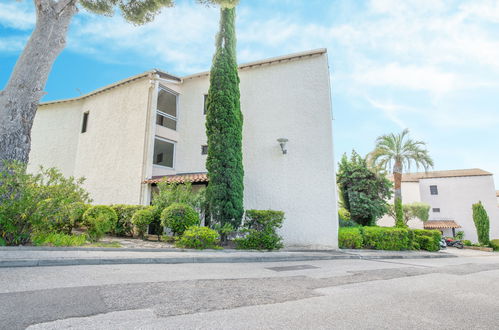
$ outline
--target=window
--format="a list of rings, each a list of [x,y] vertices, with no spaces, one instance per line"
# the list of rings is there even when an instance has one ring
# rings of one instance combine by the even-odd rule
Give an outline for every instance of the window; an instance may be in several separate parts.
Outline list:
[[[431,195],[438,195],[438,189],[436,185],[430,185],[430,191]]]
[[[175,147],[175,143],[162,139],[156,138],[154,146],[154,155],[153,164],[171,168],[173,168],[174,162]]]
[[[87,130],[87,126],[88,122],[89,112],[85,112],[83,115],[83,119],[82,124],[81,133],[85,133]]]
[[[208,94],[204,94],[203,110],[203,114],[206,115],[207,111],[207,100]]]
[[[158,92],[157,109],[156,123],[169,129],[176,130],[177,122],[177,95],[174,94],[162,88],[160,88]]]
[[[208,146],[206,145],[202,145],[201,148],[201,154],[203,155],[207,155],[208,153]]]
[[[156,124],[174,130],[176,130],[176,120],[170,118],[161,113],[158,112],[156,118]]]
[[[434,208],[431,210],[435,213],[439,213],[440,212],[440,208]]]

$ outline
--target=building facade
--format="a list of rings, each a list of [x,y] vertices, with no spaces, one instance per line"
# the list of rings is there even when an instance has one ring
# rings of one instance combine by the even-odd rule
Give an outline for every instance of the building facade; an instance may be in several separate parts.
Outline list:
[[[66,176],[86,177],[85,186],[96,204],[149,204],[155,183],[161,179],[207,184],[206,169],[205,99],[209,86],[209,72],[182,77],[177,77],[158,70],[153,70],[124,80],[77,98],[44,103],[39,107],[32,130],[32,149],[30,155],[30,169],[34,170],[38,165],[59,167]],[[287,246],[299,246],[337,248],[337,216],[332,134],[332,118],[329,70],[326,49],[320,49],[244,64],[239,67],[242,112],[244,116],[243,141],[243,158],[245,174],[245,191],[244,204],[246,209],[271,209],[285,211],[286,217],[281,233]],[[282,147],[277,139],[288,139]]]
[[[472,216],[472,204],[482,201],[490,219],[490,239],[499,238],[499,212],[492,173],[479,169],[438,171],[423,173],[412,173],[404,174],[402,178],[402,196],[404,204],[416,202],[421,202],[430,205],[429,221],[424,223],[416,219],[409,222],[409,227],[418,228],[437,229],[442,231],[445,236],[453,236],[453,232],[463,231],[466,239],[477,242],[477,235]],[[394,226],[394,219],[386,216],[378,221],[378,225],[385,226]]]

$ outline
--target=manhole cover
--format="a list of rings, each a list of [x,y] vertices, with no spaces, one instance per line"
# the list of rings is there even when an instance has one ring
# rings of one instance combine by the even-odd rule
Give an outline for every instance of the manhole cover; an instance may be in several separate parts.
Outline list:
[[[315,266],[309,265],[295,265],[294,266],[290,266],[272,267],[265,268],[267,269],[278,272],[285,271],[304,270],[311,269],[315,269],[320,268]]]

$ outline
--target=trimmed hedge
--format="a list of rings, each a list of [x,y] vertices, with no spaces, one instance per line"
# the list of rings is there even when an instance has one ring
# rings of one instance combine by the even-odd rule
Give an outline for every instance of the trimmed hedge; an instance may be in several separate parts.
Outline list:
[[[499,251],[499,239],[492,239],[494,240],[490,240],[490,248],[491,246],[494,250],[495,251]]]
[[[275,250],[283,247],[282,238],[277,232],[277,229],[282,227],[285,215],[283,211],[267,210],[246,210],[244,227],[240,232],[245,236],[235,239],[236,248],[239,249],[266,250]]]
[[[161,214],[161,224],[165,227],[169,228],[175,236],[176,235],[181,236],[188,227],[192,226],[199,225],[200,221],[199,214],[192,207],[187,204],[177,203],[173,203],[168,207],[163,210]]]
[[[440,247],[441,233],[437,230],[409,229],[409,235],[411,243],[410,248],[414,250],[440,251]]]
[[[365,227],[362,229],[363,233],[364,248],[383,250],[405,250],[409,249],[409,237],[408,230],[403,228],[395,228],[373,227]]]
[[[114,235],[122,237],[129,237],[133,236],[133,231],[134,227],[132,222],[132,218],[137,211],[142,210],[148,206],[138,205],[115,204],[110,207],[116,212],[117,216],[117,221],[114,227],[111,232]]]
[[[113,226],[117,221],[117,216],[115,211],[111,207],[104,205],[98,205],[92,206],[83,214],[83,224],[87,229],[87,235],[90,241],[97,241],[104,236],[104,234],[112,230]]]
[[[219,236],[218,232],[212,229],[205,227],[191,226],[186,229],[183,234],[177,242],[176,246],[183,248],[206,249],[215,249],[219,248]]]
[[[154,222],[154,207],[147,207],[149,208],[145,208],[137,210],[133,215],[131,221],[134,227],[139,238],[144,238],[147,231],[148,226],[153,220]]]
[[[440,248],[441,235],[439,231],[433,230],[409,229],[404,228],[382,227],[353,227],[349,228],[340,228],[338,236],[339,248],[362,248],[382,250],[417,250],[438,251]]]
[[[361,229],[358,227],[346,227],[344,228],[340,228],[338,236],[339,247],[342,248],[355,249],[359,249],[363,247],[363,239]]]

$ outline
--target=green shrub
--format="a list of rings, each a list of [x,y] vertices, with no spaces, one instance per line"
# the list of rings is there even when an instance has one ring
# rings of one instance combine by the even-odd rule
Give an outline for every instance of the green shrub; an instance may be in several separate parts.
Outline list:
[[[248,229],[243,229],[241,232],[246,235],[242,238],[236,238],[235,241],[237,249],[260,250],[272,250],[281,249],[283,246],[282,242],[282,238],[277,234],[273,232],[263,231],[259,231]]]
[[[458,231],[455,236],[456,239],[459,240],[463,240],[465,234],[464,231]]]
[[[499,239],[492,239],[494,240],[490,240],[490,248],[491,246],[494,250],[495,251],[499,251]]]
[[[340,219],[346,220],[350,220],[351,218],[350,212],[345,208],[344,207],[340,207],[338,210],[338,215]]]
[[[235,229],[233,225],[229,223],[226,223],[223,225],[217,223],[212,226],[212,229],[216,231],[221,235],[219,236],[225,236],[229,235],[235,231]]]
[[[158,192],[153,195],[152,205],[156,207],[159,211],[158,218],[159,219],[161,212],[166,208],[175,203],[187,204],[194,208],[199,213],[206,213],[206,209],[205,188],[194,190],[191,183],[185,183],[181,184],[177,183],[169,183],[164,181],[157,184]]]
[[[73,227],[78,227],[82,224],[83,220],[83,215],[87,209],[91,207],[91,205],[80,202],[76,202],[76,203],[71,204],[70,208],[69,217],[73,225]]]
[[[248,229],[253,229],[258,231],[271,230],[275,230],[282,227],[282,225],[284,218],[284,212],[280,211],[268,210],[246,210],[245,215],[244,227]]]
[[[363,233],[363,243],[365,248],[381,250],[406,250],[411,248],[409,244],[409,237],[408,230],[404,228],[373,227],[363,227],[362,231]]]
[[[105,233],[109,232],[117,221],[117,216],[115,211],[111,207],[104,205],[98,205],[96,206],[92,206],[84,213],[83,218],[83,225],[86,227],[89,240],[93,241],[97,241],[104,236]]]
[[[481,245],[489,245],[489,229],[490,227],[489,218],[486,211],[481,202],[472,205],[473,216],[473,220],[475,224],[476,230],[477,230],[478,240]]]
[[[409,233],[409,247],[415,250],[440,251],[440,245],[441,235],[440,231],[436,230],[411,229],[410,229],[408,229]]]
[[[117,236],[124,237],[129,237],[133,235],[134,226],[132,222],[132,218],[137,211],[142,210],[147,206],[139,205],[133,205],[117,204],[115,205],[111,205],[111,208],[116,212],[117,216],[117,220],[116,224],[112,230],[112,234]]]
[[[353,150],[350,159],[345,153],[338,164],[337,181],[341,200],[343,205],[349,212],[352,220],[361,225],[375,225],[376,221],[382,217],[388,210],[388,204],[386,200],[390,199],[392,194],[392,183],[383,175],[379,175],[371,169],[366,160]]]
[[[0,246],[6,246],[6,243],[4,239],[0,237]]]
[[[183,248],[206,249],[214,249],[219,248],[219,236],[218,232],[214,230],[207,227],[190,226],[186,229],[181,237],[177,240],[176,246]]]
[[[132,219],[131,221],[136,230],[137,234],[140,238],[144,238],[144,237],[147,232],[148,225],[154,220],[154,211],[152,207],[147,208],[138,210],[133,214]]]
[[[360,226],[359,224],[352,220],[351,219],[350,214],[348,210],[344,208],[339,208],[338,210],[338,214],[339,226],[342,227],[356,227]]]
[[[85,235],[71,235],[60,233],[39,233],[32,236],[32,241],[35,246],[80,246],[86,244],[86,239]]]
[[[70,206],[76,202],[90,202],[88,195],[81,186],[84,180],[71,177],[65,178],[56,168],[45,169],[41,167],[37,175],[26,172],[26,165],[14,162],[5,162],[3,168],[0,172],[0,237],[5,241],[6,245],[14,245],[25,244],[30,241],[32,232],[54,231],[71,233],[72,225],[69,216]]]
[[[362,248],[363,244],[362,231],[357,227],[352,228],[340,228],[338,234],[338,243],[340,248],[354,249],[358,249]]]
[[[283,247],[281,236],[277,234],[277,229],[282,227],[282,224],[284,220],[284,212],[271,210],[247,210],[245,215],[244,228],[240,231],[245,237],[235,239],[236,247],[238,249],[270,250],[279,249]]]
[[[468,246],[472,246],[472,242],[469,240],[463,240],[463,245]]]
[[[158,240],[163,235],[164,231],[164,227],[161,223],[161,213],[164,210],[157,206],[152,206],[152,210],[154,215],[154,219],[153,220],[149,225],[149,233],[158,236]]]
[[[360,227],[362,226],[352,220],[344,220],[340,218],[339,219],[339,227]]]
[[[198,225],[200,221],[198,213],[190,206],[186,204],[174,203],[162,211],[161,216],[161,224],[165,227],[170,229],[174,235],[182,235],[187,228],[191,226]]]

